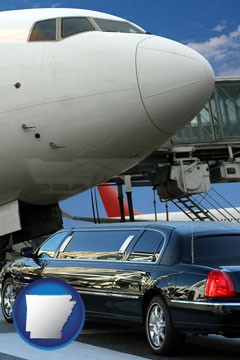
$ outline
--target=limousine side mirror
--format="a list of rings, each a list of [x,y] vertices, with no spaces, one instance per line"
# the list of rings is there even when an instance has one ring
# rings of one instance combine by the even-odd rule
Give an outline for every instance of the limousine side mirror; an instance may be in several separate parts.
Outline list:
[[[20,250],[20,255],[24,257],[30,258],[33,257],[33,248],[31,247],[25,247]]]

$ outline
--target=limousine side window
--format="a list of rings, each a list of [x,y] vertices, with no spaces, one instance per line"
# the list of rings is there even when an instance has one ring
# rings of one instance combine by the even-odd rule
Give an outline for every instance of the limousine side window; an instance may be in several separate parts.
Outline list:
[[[59,254],[59,257],[64,258],[86,259],[111,260],[119,260],[123,258],[124,253],[122,250],[124,247],[124,243],[126,243],[134,237],[137,231],[116,231],[80,231],[74,232],[72,237],[70,241],[63,252]]]
[[[135,245],[127,260],[130,261],[145,261],[154,262],[156,261],[163,246],[164,242],[164,235],[161,233],[157,231],[148,230],[144,232]]]
[[[54,255],[58,249],[59,249],[60,245],[66,236],[68,232],[64,231],[64,232],[57,233],[52,236],[41,245],[37,252],[37,256],[42,258],[43,257],[54,257]]]

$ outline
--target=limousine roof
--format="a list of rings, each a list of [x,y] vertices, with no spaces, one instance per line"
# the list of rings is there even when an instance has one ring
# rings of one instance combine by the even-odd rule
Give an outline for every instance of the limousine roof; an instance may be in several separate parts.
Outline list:
[[[101,230],[116,231],[125,231],[151,229],[161,231],[169,241],[167,241],[163,257],[161,260],[161,264],[171,265],[179,262],[192,263],[195,261],[193,257],[193,244],[197,238],[210,238],[235,235],[240,236],[240,228],[239,224],[234,223],[212,222],[208,221],[204,222],[178,221],[171,221],[169,222],[130,222],[110,224],[104,224],[88,225],[72,229],[72,231],[97,231]]]
[[[194,236],[199,235],[211,235],[223,233],[231,233],[240,234],[240,225],[236,223],[222,222],[214,222],[208,221],[204,222],[196,221],[198,222],[188,221],[172,221],[166,222],[160,221],[162,222],[129,222],[110,224],[100,224],[88,225],[75,228],[71,230],[105,230],[144,229],[142,228],[148,229],[163,230],[173,231],[177,233],[181,236],[186,236],[190,234],[194,234]]]

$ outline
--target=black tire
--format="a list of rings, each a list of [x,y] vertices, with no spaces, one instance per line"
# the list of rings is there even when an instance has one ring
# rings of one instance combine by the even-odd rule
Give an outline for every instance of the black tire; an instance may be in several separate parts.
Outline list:
[[[13,321],[13,308],[16,297],[16,291],[13,279],[11,278],[9,278],[5,280],[2,287],[1,296],[1,306],[3,315],[7,322],[12,323]]]
[[[171,317],[166,302],[159,296],[155,296],[151,301],[148,306],[146,316],[146,331],[148,342],[152,350],[159,355],[169,355],[178,354],[181,350],[185,343],[185,334],[180,334],[177,330],[173,328]]]

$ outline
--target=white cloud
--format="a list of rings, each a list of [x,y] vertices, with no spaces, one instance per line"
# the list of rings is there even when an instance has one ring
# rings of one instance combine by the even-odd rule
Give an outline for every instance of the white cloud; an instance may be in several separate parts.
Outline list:
[[[40,8],[41,7],[41,3],[36,3],[32,5],[32,8],[36,9],[34,8]]]
[[[62,5],[61,4],[59,1],[59,3],[55,3],[51,5],[52,8],[56,8]]]
[[[239,65],[235,67],[224,63],[219,68],[218,76],[240,76],[240,65]]]
[[[213,67],[217,75],[223,75],[223,73],[228,73],[232,71],[232,75],[240,74],[239,70],[240,66],[240,24],[235,30],[231,32],[226,34],[222,34],[218,36],[212,37],[202,42],[198,42],[190,41],[187,45],[191,47],[200,53],[209,60]]]
[[[40,8],[44,7],[49,8],[47,7],[55,8],[61,6],[61,3],[59,2],[55,2],[57,3],[50,4],[49,1],[40,1],[36,0],[34,4],[32,0],[23,0],[23,1],[26,5],[29,4],[30,4],[29,8]]]
[[[222,32],[226,27],[226,22],[224,19],[223,21],[212,29],[212,31],[217,32]]]

